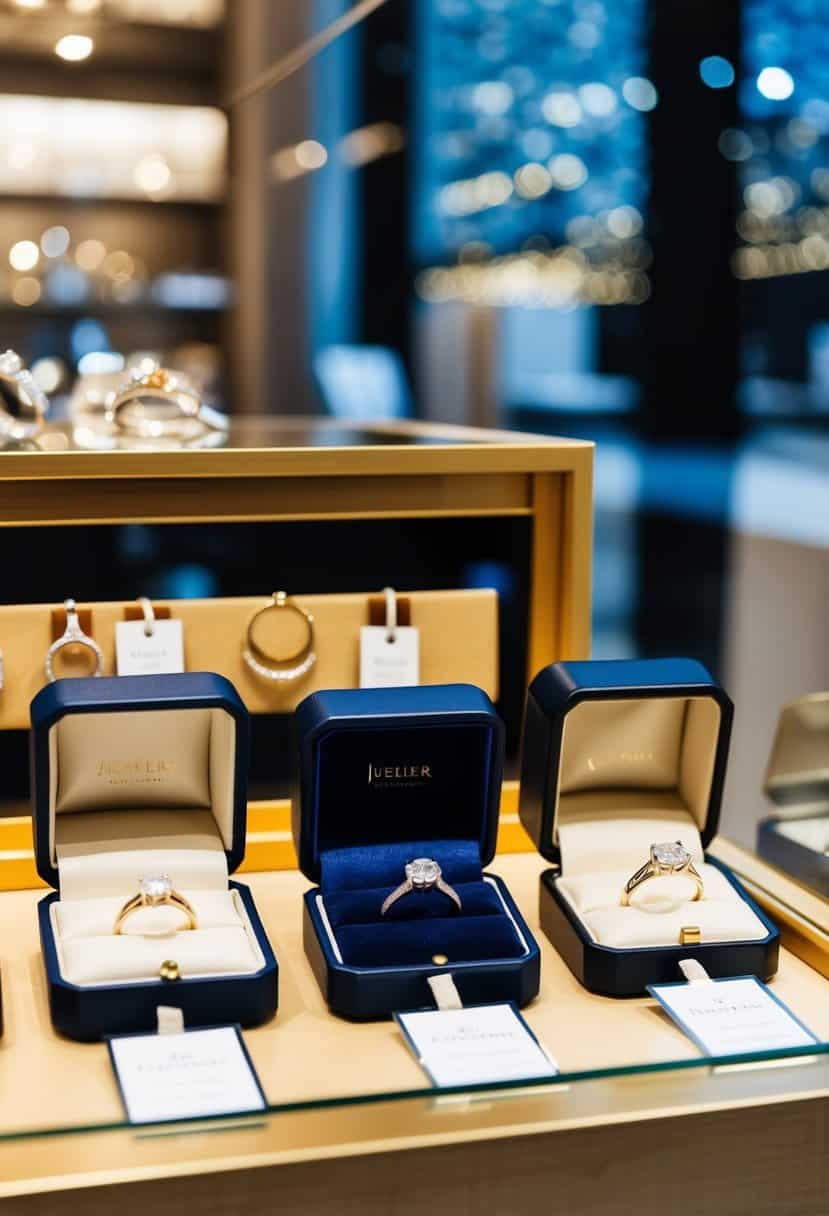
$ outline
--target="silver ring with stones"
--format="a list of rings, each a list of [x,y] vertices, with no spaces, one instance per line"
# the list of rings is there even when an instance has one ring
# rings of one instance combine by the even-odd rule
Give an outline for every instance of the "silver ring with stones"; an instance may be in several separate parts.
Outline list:
[[[10,349],[0,354],[0,437],[16,441],[31,439],[40,432],[49,408],[48,398],[16,352]]]
[[[450,899],[458,911],[462,911],[462,901],[457,892],[443,879],[441,869],[438,863],[432,859],[420,857],[413,860],[405,865],[405,879],[384,900],[380,910],[381,916],[385,915],[395,902],[411,893],[422,893],[435,889]]]
[[[84,632],[80,625],[76,604],[73,599],[66,599],[64,606],[68,617],[64,633],[50,646],[45,659],[45,672],[48,682],[54,682],[57,677],[54,670],[54,659],[60,651],[69,646],[81,646],[91,652],[95,660],[95,667],[91,674],[94,678],[103,675],[104,654],[96,641]]]

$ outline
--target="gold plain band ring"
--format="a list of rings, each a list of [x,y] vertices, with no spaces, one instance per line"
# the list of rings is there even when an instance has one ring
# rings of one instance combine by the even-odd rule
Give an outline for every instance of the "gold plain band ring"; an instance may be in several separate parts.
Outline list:
[[[314,651],[314,620],[313,615],[290,599],[283,590],[273,593],[268,602],[254,614],[247,626],[243,657],[244,662],[258,676],[273,683],[289,683],[300,679],[312,669],[316,662],[316,655]],[[274,611],[279,612],[290,611],[302,618],[307,630],[306,641],[300,649],[284,657],[271,655],[256,641],[254,634],[256,622],[265,615]]]
[[[100,677],[103,673],[104,655],[97,642],[83,631],[80,625],[76,604],[73,599],[67,599],[64,604],[67,618],[65,631],[48,649],[44,665],[46,677],[50,683],[55,681],[57,677],[54,670],[54,659],[60,651],[69,646],[80,646],[91,652],[95,660],[95,667],[92,677]]]
[[[141,908],[148,907],[170,906],[181,912],[185,918],[184,930],[195,930],[199,925],[192,905],[180,894],[174,890],[168,874],[145,876],[139,879],[139,891],[124,904],[116,917],[113,928],[113,935],[121,935],[125,923],[131,914]]]
[[[682,874],[692,879],[695,884],[695,890],[690,902],[702,899],[704,894],[703,880],[693,865],[691,854],[679,841],[651,844],[650,849],[650,857],[648,862],[632,875],[625,885],[621,899],[621,906],[630,906],[631,896],[636,889],[651,879]]]

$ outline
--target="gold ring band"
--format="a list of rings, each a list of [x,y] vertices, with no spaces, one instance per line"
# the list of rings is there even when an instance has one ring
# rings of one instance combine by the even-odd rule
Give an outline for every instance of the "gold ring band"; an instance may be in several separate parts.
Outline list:
[[[184,914],[185,922],[181,930],[195,930],[199,925],[192,905],[180,894],[173,889],[171,881],[167,874],[142,877],[139,881],[139,891],[124,904],[116,917],[113,928],[113,935],[121,935],[125,923],[131,914],[141,908],[148,907],[170,906]]]
[[[631,906],[631,896],[636,889],[651,879],[682,874],[692,879],[695,885],[694,893],[691,897],[691,902],[703,899],[704,890],[703,880],[694,866],[691,854],[679,841],[651,844],[649,861],[633,874],[622,889],[621,906]]]
[[[313,615],[289,598],[283,590],[272,593],[268,602],[253,615],[247,626],[243,657],[244,662],[258,676],[274,683],[296,681],[308,673],[316,663],[316,655],[314,651],[314,620]],[[294,653],[284,657],[278,657],[270,654],[255,641],[254,630],[257,621],[263,616],[274,611],[282,612],[291,611],[301,617],[307,629],[307,637],[303,646]]]

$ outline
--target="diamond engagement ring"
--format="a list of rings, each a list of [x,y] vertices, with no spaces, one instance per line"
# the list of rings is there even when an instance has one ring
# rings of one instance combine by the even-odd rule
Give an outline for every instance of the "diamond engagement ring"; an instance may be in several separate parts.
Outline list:
[[[30,439],[40,431],[49,408],[48,399],[17,353],[9,349],[0,355],[0,437],[16,441]]]
[[[122,434],[140,439],[178,439],[185,440],[205,431],[228,431],[228,420],[224,415],[206,405],[194,383],[183,373],[157,366],[148,371],[139,367],[132,370],[126,382],[107,399],[104,418]]]
[[[650,860],[630,877],[624,887],[621,900],[621,906],[630,906],[631,896],[636,889],[650,879],[681,874],[687,875],[695,884],[695,890],[690,902],[703,899],[704,884],[692,861],[691,854],[679,841],[650,844]]]
[[[54,660],[58,653],[66,647],[75,646],[85,647],[94,657],[96,666],[91,676],[96,677],[102,676],[104,659],[103,653],[97,642],[83,631],[80,624],[75,601],[67,598],[64,605],[66,613],[66,627],[64,633],[50,646],[45,659],[45,674],[49,682],[54,682],[57,678],[54,669]]]
[[[459,912],[462,908],[462,902],[456,891],[443,880],[441,869],[437,862],[429,858],[416,858],[405,865],[405,880],[386,897],[380,909],[381,916],[385,915],[391,906],[402,897],[412,892],[425,892],[436,888],[454,903]]]
[[[118,935],[122,933],[124,924],[132,913],[141,908],[168,905],[182,912],[187,921],[182,927],[183,931],[197,928],[197,919],[193,908],[185,898],[173,889],[170,877],[166,874],[144,876],[139,879],[139,892],[125,903],[116,917],[113,928],[113,934]]]

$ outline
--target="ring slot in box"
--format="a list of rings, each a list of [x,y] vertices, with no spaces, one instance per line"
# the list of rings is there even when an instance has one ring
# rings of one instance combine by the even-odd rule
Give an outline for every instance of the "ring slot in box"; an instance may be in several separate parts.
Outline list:
[[[641,995],[649,984],[680,979],[679,959],[697,958],[712,976],[751,974],[768,980],[777,968],[779,932],[726,868],[704,853],[717,831],[733,709],[728,696],[701,665],[689,659],[562,662],[543,669],[530,684],[524,725],[520,817],[542,854],[556,865],[541,876],[540,924],[578,979],[590,990],[614,996]],[[651,845],[679,842],[678,856],[690,859],[705,885],[703,899],[694,899],[695,884],[689,873],[662,874],[641,884],[624,907],[621,898],[627,881],[649,860]],[[699,930],[699,945],[691,934],[680,944],[683,929]]]
[[[315,974],[333,1012],[356,1021],[386,1018],[396,1011],[434,1005],[427,977],[449,971],[465,1004],[510,999],[524,1006],[538,993],[539,950],[502,879],[483,871],[495,853],[503,761],[503,726],[485,692],[469,684],[318,692],[303,700],[295,714],[300,786],[294,799],[294,836],[302,872],[318,884],[304,896],[304,946]],[[460,912],[447,895],[435,888],[405,894],[382,914],[383,901],[404,879],[404,866],[417,857],[433,859],[462,902]]]
[[[31,702],[35,855],[39,874],[55,891],[39,903],[39,923],[52,1018],[56,1028],[72,1038],[91,1041],[108,1034],[154,1029],[159,1004],[181,1007],[187,1026],[223,1023],[258,1024],[273,1015],[277,1002],[277,964],[248,887],[227,878],[240,865],[245,849],[248,746],[248,715],[232,684],[219,674],[207,673],[59,680],[43,689]],[[167,881],[192,908],[198,923],[190,929],[181,908],[167,903],[138,907],[115,932],[119,911],[151,876]],[[181,979],[163,982],[160,969],[169,959],[177,963]]]
[[[829,897],[829,691],[806,695],[782,707],[767,770],[764,792],[776,806],[776,813],[758,824],[757,848],[760,856],[824,895]]]

